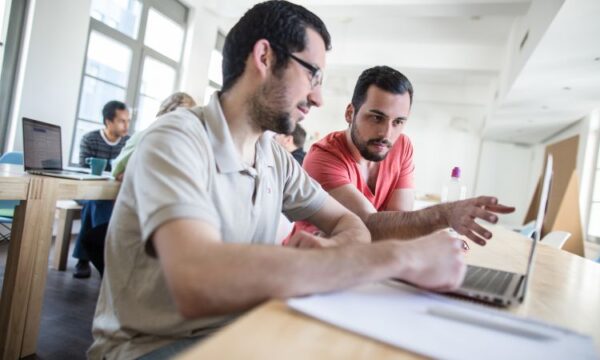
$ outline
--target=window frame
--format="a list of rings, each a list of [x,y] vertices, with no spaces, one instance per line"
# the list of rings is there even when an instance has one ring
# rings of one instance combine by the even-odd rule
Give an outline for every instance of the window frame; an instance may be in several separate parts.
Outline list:
[[[217,30],[215,44],[213,50],[217,51],[222,55],[226,36],[224,31],[220,30]],[[217,83],[217,82],[210,78],[210,69],[208,69],[208,79],[207,84],[205,88],[205,92],[204,97],[205,100],[212,96],[212,93],[208,94],[206,93],[210,88],[217,89],[219,92],[222,88],[222,84]],[[222,67],[221,70],[222,72]]]
[[[88,63],[88,53],[91,33],[95,32],[128,47],[131,51],[131,60],[128,77],[125,88],[125,97],[124,101],[128,106],[131,112],[130,133],[135,132],[140,101],[140,89],[142,80],[143,66],[145,58],[150,57],[175,69],[175,81],[173,91],[180,85],[183,57],[188,34],[187,23],[189,16],[189,9],[177,0],[139,0],[142,5],[137,35],[135,39],[100,21],[88,14],[90,22],[88,29],[83,65],[81,72],[78,99],[73,131],[71,139],[68,164],[78,166],[77,162],[72,162],[77,140],[77,130],[79,121],[102,124],[101,120],[85,119],[80,117],[82,95],[85,78],[89,77],[113,85],[111,82],[86,74],[86,70]],[[183,28],[182,45],[178,62],[144,44],[149,11],[152,8],[172,20]],[[102,116],[98,108],[98,119]]]

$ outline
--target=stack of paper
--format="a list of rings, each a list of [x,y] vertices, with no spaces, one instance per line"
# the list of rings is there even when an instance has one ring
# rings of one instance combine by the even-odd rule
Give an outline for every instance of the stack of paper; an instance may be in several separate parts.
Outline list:
[[[449,359],[530,359],[534,358],[555,359],[598,359],[592,339],[568,330],[521,318],[499,311],[433,294],[402,284],[391,286],[383,283],[366,285],[342,292],[288,300],[289,307],[305,314],[348,330],[389,344],[431,357]]]

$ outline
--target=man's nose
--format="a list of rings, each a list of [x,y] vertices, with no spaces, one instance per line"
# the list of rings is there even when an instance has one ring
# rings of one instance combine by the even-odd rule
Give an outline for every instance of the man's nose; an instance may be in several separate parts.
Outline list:
[[[311,106],[319,107],[323,105],[322,92],[322,87],[323,86],[319,85],[314,88],[311,91],[308,96],[308,101]]]

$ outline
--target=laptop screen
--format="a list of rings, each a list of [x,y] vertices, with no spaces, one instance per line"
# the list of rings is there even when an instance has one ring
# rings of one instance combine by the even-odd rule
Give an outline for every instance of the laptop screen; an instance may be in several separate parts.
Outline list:
[[[60,127],[55,125],[45,123],[27,118],[23,118],[23,140],[24,166],[25,170],[62,170],[61,132]]]
[[[524,297],[527,291],[528,285],[528,280],[529,276],[533,270],[535,253],[537,244],[540,240],[544,219],[547,209],[549,193],[550,193],[553,164],[553,159],[552,155],[548,155],[546,163],[540,196],[538,211],[536,219],[536,225],[535,237],[532,241],[532,244],[528,260],[527,269],[525,276],[522,297]]]

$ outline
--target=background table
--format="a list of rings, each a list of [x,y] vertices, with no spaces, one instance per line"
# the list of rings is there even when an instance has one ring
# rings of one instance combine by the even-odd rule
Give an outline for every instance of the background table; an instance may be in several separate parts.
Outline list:
[[[7,260],[0,302],[0,359],[14,359],[35,353],[41,315],[51,241],[56,201],[69,199],[106,200],[115,199],[121,182],[103,180],[99,181],[83,181],[41,176],[31,176],[24,172],[22,166],[4,165],[0,166],[0,200],[21,200],[21,204],[16,209],[12,227]]]

